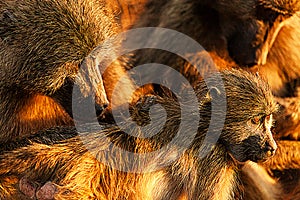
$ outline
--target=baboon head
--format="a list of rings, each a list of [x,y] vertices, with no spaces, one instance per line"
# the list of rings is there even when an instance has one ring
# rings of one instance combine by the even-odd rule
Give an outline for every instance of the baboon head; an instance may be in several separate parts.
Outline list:
[[[258,76],[252,75],[246,75],[238,71],[232,74],[226,74],[223,77],[226,91],[227,103],[227,108],[225,125],[219,141],[224,144],[230,155],[236,160],[240,162],[244,162],[248,160],[255,161],[253,162],[263,161],[272,156],[273,156],[277,148],[277,146],[272,136],[271,129],[273,121],[272,117],[272,113],[276,112],[277,107],[273,100],[270,90],[264,81],[261,80]]]
[[[227,42],[227,46],[230,57],[239,65],[249,67],[256,65],[262,65],[266,63],[267,56],[281,29],[300,9],[300,2],[295,0],[250,0],[242,1],[234,0],[232,1],[218,1],[214,3],[216,5],[210,5],[218,12],[220,21],[220,26]]]

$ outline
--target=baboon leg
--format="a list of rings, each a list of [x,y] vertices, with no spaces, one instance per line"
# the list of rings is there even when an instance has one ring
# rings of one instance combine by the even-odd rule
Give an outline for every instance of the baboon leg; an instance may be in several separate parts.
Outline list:
[[[116,195],[112,189],[118,191],[118,187],[123,186],[126,191],[126,180],[133,180],[126,177],[132,175],[119,172],[108,167],[98,161],[94,154],[98,152],[101,154],[101,149],[109,148],[105,144],[101,144],[102,138],[105,133],[100,131],[90,138],[93,142],[93,154],[88,152],[86,148],[80,143],[80,138],[74,139],[68,139],[65,143],[50,145],[34,143],[28,146],[19,148],[0,155],[0,199],[17,199],[22,196],[22,199],[29,199],[33,196],[40,200],[59,199],[64,199],[68,200],[73,199],[115,199],[112,195]],[[120,199],[122,194],[117,195]],[[12,167],[7,168],[8,165]]]
[[[82,143],[80,138],[73,127],[68,128],[64,127],[57,127],[46,131],[42,131],[34,135],[21,139],[16,143],[8,144],[1,149],[0,153],[0,184],[0,197],[6,198],[15,198],[19,195],[23,195],[29,198],[35,197],[39,199],[49,199],[53,198],[64,199],[78,199],[78,197],[89,197],[94,194],[93,189],[99,187],[99,174],[104,173],[107,167],[97,161],[94,155],[91,155]],[[148,116],[150,107],[156,102],[156,97],[151,95],[141,97],[137,104],[131,105],[130,109],[133,110],[132,117],[138,120],[144,120],[143,116]],[[93,148],[98,149],[105,148],[105,144],[101,145],[102,139],[108,131],[99,132],[87,135],[86,137],[92,140],[99,141],[94,144]],[[90,182],[93,177],[95,178],[94,187],[86,187],[74,189],[80,181],[83,185]],[[77,166],[79,170],[72,170],[73,166]],[[10,181],[3,182],[9,179]],[[12,166],[9,168],[6,166]]]

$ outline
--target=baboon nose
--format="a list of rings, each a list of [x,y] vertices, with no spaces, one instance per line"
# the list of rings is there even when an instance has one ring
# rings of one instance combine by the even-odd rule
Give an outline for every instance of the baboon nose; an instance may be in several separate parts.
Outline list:
[[[277,147],[276,146],[272,146],[268,144],[266,146],[266,153],[268,157],[270,157],[274,155],[276,151]]]
[[[95,108],[97,117],[98,116],[100,116],[104,110],[108,107],[108,104],[101,104],[95,103]]]

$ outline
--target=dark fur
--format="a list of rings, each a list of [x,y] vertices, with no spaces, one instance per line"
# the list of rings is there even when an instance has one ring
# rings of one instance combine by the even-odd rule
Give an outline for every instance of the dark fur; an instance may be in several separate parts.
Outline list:
[[[127,157],[114,156],[116,149],[103,141],[103,137],[111,137],[114,144],[126,149],[133,147],[132,151],[140,153],[158,149],[165,145],[169,137],[177,133],[180,120],[180,106],[172,96],[158,97],[154,103],[160,103],[166,111],[168,116],[163,129],[157,134],[161,137],[133,140],[116,126],[107,127],[103,131],[86,133],[83,137],[88,143],[83,145],[80,137],[73,137],[62,142],[54,143],[55,137],[68,136],[66,130],[52,130],[43,136],[37,135],[20,143],[20,147],[0,155],[1,198],[8,199],[20,197],[25,198],[18,189],[19,179],[25,176],[31,180],[32,184],[23,179],[20,186],[29,185],[37,189],[37,197],[44,188],[38,189],[34,182],[40,183],[52,181],[52,185],[47,184],[43,187],[55,186],[54,195],[56,199],[154,199],[234,199],[234,194],[242,195],[237,186],[239,184],[238,163],[248,160],[259,161],[270,157],[268,147],[275,148],[273,139],[269,132],[270,128],[265,117],[271,115],[276,109],[271,93],[266,84],[257,77],[243,72],[235,71],[225,71],[221,73],[225,85],[228,104],[225,123],[221,136],[208,155],[201,159],[198,155],[209,124],[211,113],[211,100],[219,96],[208,91],[204,82],[198,83],[196,93],[199,99],[199,110],[193,110],[202,116],[199,124],[198,133],[191,144],[177,160],[157,171],[145,173],[136,173],[122,172],[108,167],[101,163],[101,159],[107,159],[124,164]],[[138,160],[132,160],[134,166],[145,164],[149,170],[160,165],[162,161],[170,161],[183,148],[179,146],[172,146],[170,153],[164,153],[150,159],[150,163],[142,163]],[[251,105],[251,110],[246,106],[237,108],[236,105],[241,105],[247,99]],[[101,151],[107,148],[112,152],[112,156],[107,157]],[[131,129],[132,133],[142,134],[140,128]],[[252,122],[257,116],[261,120],[259,125]],[[258,140],[253,141],[247,138],[258,136]],[[51,137],[51,143],[43,137]],[[215,80],[215,75],[211,75],[210,80]],[[142,114],[138,120],[145,120]],[[147,128],[147,132],[156,131]],[[152,114],[161,115],[160,111]],[[218,89],[220,83],[215,83]],[[238,149],[232,148],[239,145]],[[152,123],[162,123],[158,121]],[[187,134],[190,130],[185,130]]]

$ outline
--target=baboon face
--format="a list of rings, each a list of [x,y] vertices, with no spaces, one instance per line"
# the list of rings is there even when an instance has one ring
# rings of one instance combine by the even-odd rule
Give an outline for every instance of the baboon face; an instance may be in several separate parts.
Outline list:
[[[257,76],[256,75],[248,76],[238,75],[240,76],[231,75],[224,77],[227,101],[227,110],[224,129],[223,128],[223,133],[220,138],[220,142],[224,144],[230,155],[236,160],[240,162],[244,162],[248,160],[255,161],[253,162],[263,161],[272,156],[273,156],[277,148],[277,146],[272,136],[271,129],[273,122],[272,114],[277,111],[277,105],[274,100],[268,85]]]
[[[244,130],[247,135],[248,136],[240,141],[241,142],[230,144],[228,147],[229,152],[232,157],[240,162],[244,162],[250,160],[256,162],[260,161],[264,161],[275,154],[277,147],[272,135],[271,130],[270,130],[273,122],[272,115],[263,115],[259,116],[256,116],[248,120],[244,125]]]

